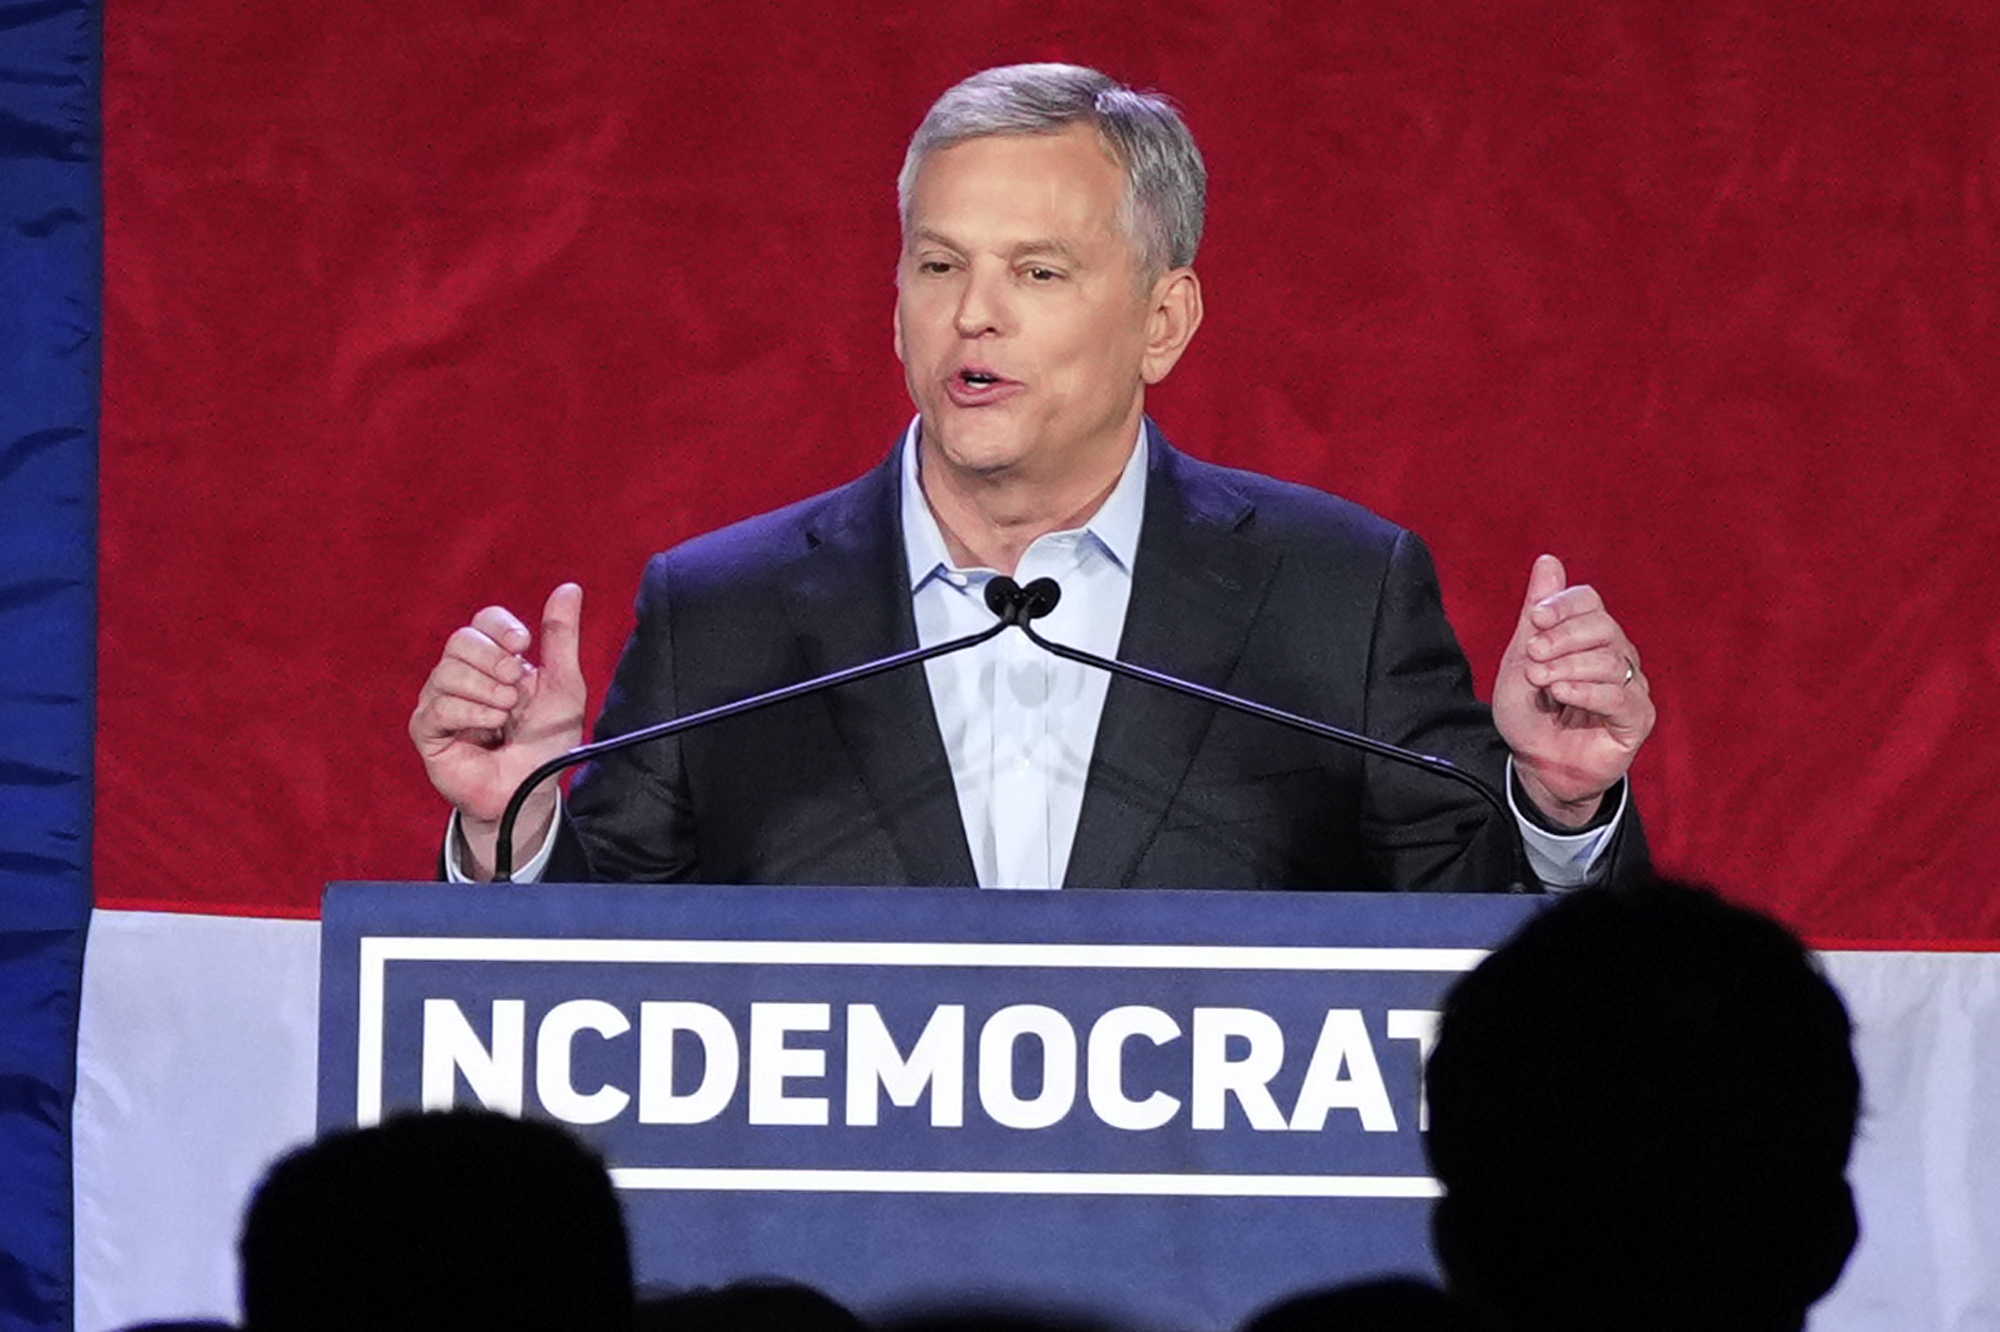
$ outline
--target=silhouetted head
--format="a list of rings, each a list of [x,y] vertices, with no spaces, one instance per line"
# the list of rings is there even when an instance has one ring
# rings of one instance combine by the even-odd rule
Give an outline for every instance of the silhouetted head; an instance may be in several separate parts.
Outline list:
[[[1387,1277],[1354,1282],[1333,1288],[1304,1292],[1267,1307],[1242,1326],[1241,1332],[1485,1332],[1460,1303],[1431,1283],[1409,1277]]]
[[[1845,1173],[1859,1111],[1859,1083],[1846,1008],[1799,942],[1779,924],[1690,884],[1659,882],[1573,893],[1542,913],[1464,979],[1448,997],[1428,1075],[1430,1163],[1445,1192],[1433,1216],[1438,1252],[1452,1287],[1514,1326],[1554,1332],[1612,1327],[1631,1332],[1793,1329],[1838,1276],[1858,1233]]]
[[[633,1332],[866,1332],[866,1326],[858,1317],[830,1297],[807,1285],[777,1280],[746,1280],[721,1287],[649,1295],[640,1299],[633,1321]]]
[[[478,1111],[393,1117],[377,1127],[332,1134],[284,1158],[271,1170],[251,1201],[239,1245],[244,1323],[249,1332],[441,1332],[459,1328],[481,1332],[626,1332],[632,1312],[631,1258],[619,1203],[600,1160],[556,1126]]]
[[[978,1296],[957,1303],[902,1311],[876,1321],[879,1332],[1133,1332],[1122,1325],[1081,1310],[1043,1306]]]

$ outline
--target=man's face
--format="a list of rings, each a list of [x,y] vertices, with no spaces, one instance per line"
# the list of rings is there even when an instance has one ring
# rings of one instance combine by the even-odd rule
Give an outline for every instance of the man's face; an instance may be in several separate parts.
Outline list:
[[[1147,347],[1153,305],[1139,284],[1138,253],[1119,222],[1125,175],[1092,128],[1077,126],[1056,135],[972,139],[928,156],[915,179],[899,276],[895,345],[922,421],[927,453],[953,467],[986,475],[1010,473],[1041,484],[1094,475],[1121,460],[1137,434],[1145,384],[1165,374]]]

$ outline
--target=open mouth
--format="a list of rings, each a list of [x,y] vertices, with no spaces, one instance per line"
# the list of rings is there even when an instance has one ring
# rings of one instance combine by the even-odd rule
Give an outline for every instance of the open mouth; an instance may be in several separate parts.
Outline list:
[[[1020,382],[1008,378],[994,371],[976,366],[958,368],[945,382],[946,391],[953,402],[960,406],[969,408],[996,405],[1010,398],[1022,389]]]
[[[999,406],[1024,390],[1027,385],[982,366],[958,366],[944,381],[944,394],[963,408],[983,408],[987,406]]]

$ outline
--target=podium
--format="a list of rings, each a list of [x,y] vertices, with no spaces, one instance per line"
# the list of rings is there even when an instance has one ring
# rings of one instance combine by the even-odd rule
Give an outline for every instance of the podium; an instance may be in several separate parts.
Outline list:
[[[319,1123],[326,1130],[421,1106],[480,1105],[563,1122],[602,1152],[625,1201],[640,1282],[677,1288],[772,1276],[811,1283],[864,1314],[977,1300],[1077,1311],[1154,1328],[1226,1330],[1281,1296],[1369,1274],[1430,1271],[1422,1070],[1441,998],[1455,979],[1538,907],[1538,899],[1493,895],[389,884],[335,884],[323,913]]]

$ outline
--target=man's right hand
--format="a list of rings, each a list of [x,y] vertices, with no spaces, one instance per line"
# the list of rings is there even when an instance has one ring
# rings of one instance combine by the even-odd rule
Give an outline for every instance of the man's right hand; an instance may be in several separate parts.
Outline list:
[[[408,730],[434,786],[457,810],[471,857],[464,868],[477,879],[491,878],[499,820],[515,788],[534,768],[582,743],[587,692],[579,664],[580,586],[566,582],[551,593],[543,609],[539,666],[526,657],[534,637],[517,617],[503,607],[488,606],[448,637],[443,655],[423,685]],[[515,830],[516,848],[536,846],[546,835],[556,812],[556,791],[552,781],[537,789],[528,801]]]

